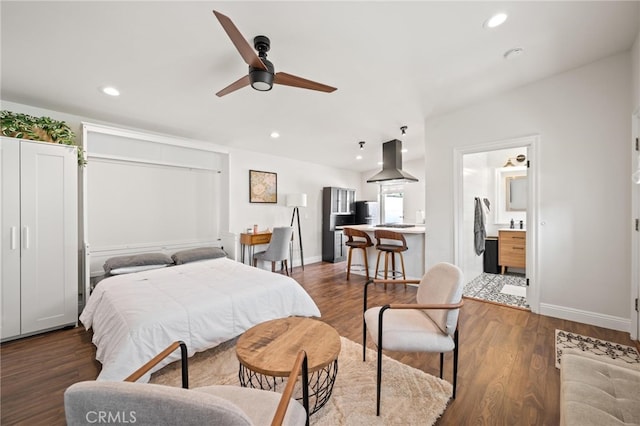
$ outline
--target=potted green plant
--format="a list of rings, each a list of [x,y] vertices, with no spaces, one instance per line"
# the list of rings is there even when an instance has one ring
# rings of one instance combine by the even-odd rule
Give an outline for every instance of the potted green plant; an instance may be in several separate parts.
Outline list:
[[[9,137],[40,141],[76,146],[75,135],[68,125],[63,121],[55,120],[49,117],[36,117],[26,114],[3,110],[0,111],[1,131],[2,135]],[[78,165],[82,166],[86,164],[82,147],[78,147]]]

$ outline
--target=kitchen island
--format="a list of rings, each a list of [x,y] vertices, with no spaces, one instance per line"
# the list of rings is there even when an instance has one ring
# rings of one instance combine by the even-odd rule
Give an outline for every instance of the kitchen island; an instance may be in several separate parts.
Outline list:
[[[367,225],[347,225],[342,228],[350,228],[360,230],[366,232],[375,246],[367,248],[367,253],[369,269],[369,274],[371,278],[375,277],[375,269],[378,251],[375,247],[376,241],[374,234],[375,229],[384,230],[389,230],[403,234],[407,243],[408,250],[403,252],[405,267],[406,279],[421,279],[425,271],[425,227],[422,225],[414,225],[402,224],[403,228],[397,225],[385,226],[365,224]],[[364,265],[361,249],[353,251],[351,274],[365,275],[364,270],[360,271],[354,265],[359,264]],[[401,271],[401,264],[397,254],[396,257],[396,269]],[[384,256],[382,255],[380,259],[380,270],[383,271],[384,265]]]

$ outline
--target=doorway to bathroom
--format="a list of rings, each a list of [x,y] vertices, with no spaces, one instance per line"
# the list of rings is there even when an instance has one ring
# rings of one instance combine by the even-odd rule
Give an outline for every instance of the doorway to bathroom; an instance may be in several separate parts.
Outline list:
[[[463,270],[466,279],[463,296],[535,311],[538,307],[537,289],[535,284],[536,266],[535,245],[537,225],[536,221],[537,213],[535,148],[538,137],[532,136],[479,145],[456,150],[456,178],[454,182],[456,194],[455,253],[456,262]]]

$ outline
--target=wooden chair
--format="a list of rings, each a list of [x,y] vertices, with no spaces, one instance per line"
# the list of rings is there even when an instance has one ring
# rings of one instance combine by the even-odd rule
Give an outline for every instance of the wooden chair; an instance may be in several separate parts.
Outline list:
[[[229,385],[207,386],[188,390],[187,354],[184,342],[175,342],[162,352],[127,378],[124,382],[86,381],[73,384],[65,391],[64,402],[67,424],[73,426],[101,422],[155,426],[166,426],[181,425],[198,426],[206,424],[237,425],[308,425],[309,417],[307,356],[304,351],[299,351],[282,395],[274,392]],[[179,346],[182,352],[182,388],[135,382]],[[303,405],[291,398],[299,375],[302,375]]]
[[[349,238],[345,244],[349,247],[348,258],[347,275],[346,279],[349,280],[352,263],[352,253],[354,249],[361,249],[363,254],[364,263],[364,267],[366,274],[366,279],[369,280],[367,248],[374,246],[368,234],[363,231],[346,227],[344,229],[344,234]]]
[[[253,259],[253,266],[257,266],[257,261],[270,261],[272,266],[271,270],[275,273],[275,262],[282,262],[287,275],[289,275],[288,263],[289,249],[294,230],[293,227],[274,227],[269,245],[266,250],[254,254]]]
[[[439,263],[434,266],[423,276],[422,280],[370,280],[365,284],[364,293],[363,337],[363,362],[366,356],[366,340],[368,331],[377,347],[377,385],[376,414],[380,414],[380,403],[382,364],[382,350],[413,352],[440,352],[440,379],[443,375],[444,352],[453,351],[453,398],[455,399],[457,379],[457,372],[459,343],[458,338],[458,321],[459,311],[462,306],[463,274],[459,268],[449,263]],[[389,304],[379,307],[367,308],[367,288],[370,283],[400,284],[405,283],[419,284],[415,304]]]
[[[401,262],[401,274],[403,280],[406,279],[404,260],[402,252],[409,250],[404,235],[401,233],[388,230],[381,230],[377,229],[373,232],[376,239],[376,248],[378,252],[376,263],[375,278],[378,278],[379,272],[378,273],[381,253],[385,254],[383,277],[386,281],[390,272],[393,279],[395,279],[400,272],[396,270],[396,266],[395,255],[398,254]],[[390,271],[388,263],[389,256],[391,256],[392,267]],[[386,290],[386,284],[384,286]]]

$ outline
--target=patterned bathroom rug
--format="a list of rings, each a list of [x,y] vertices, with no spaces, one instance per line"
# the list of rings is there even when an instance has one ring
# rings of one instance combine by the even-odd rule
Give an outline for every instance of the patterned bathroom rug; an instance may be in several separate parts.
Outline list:
[[[580,350],[600,356],[605,356],[614,359],[618,359],[630,363],[640,363],[640,354],[636,348],[620,344],[557,329],[555,329],[555,336],[556,368],[560,369],[560,363],[563,350],[571,348]]]
[[[504,274],[497,274],[483,273],[465,285],[463,292],[463,296],[470,298],[492,302],[525,309],[529,309],[526,299],[526,279],[524,275],[508,273]]]

